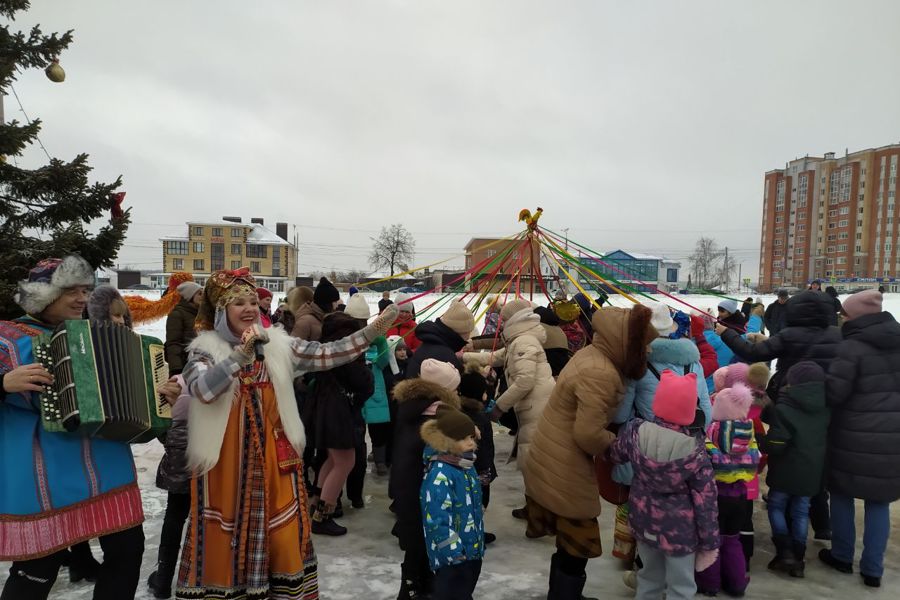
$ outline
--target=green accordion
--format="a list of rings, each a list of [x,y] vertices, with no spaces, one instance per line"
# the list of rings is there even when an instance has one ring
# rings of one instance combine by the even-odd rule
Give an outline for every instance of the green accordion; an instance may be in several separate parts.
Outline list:
[[[69,320],[59,325],[52,334],[40,336],[34,342],[35,359],[43,364],[54,376],[54,382],[40,394],[41,422],[46,431],[77,433],[84,436],[131,442],[146,442],[166,431],[171,424],[171,409],[158,392],[159,386],[168,380],[168,368],[165,362],[163,344],[158,338],[137,334],[127,327],[108,322],[93,322],[85,320]]]

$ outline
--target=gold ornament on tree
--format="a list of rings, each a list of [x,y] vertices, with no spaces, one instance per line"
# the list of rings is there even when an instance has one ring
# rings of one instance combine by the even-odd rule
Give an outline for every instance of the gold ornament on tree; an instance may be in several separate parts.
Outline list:
[[[64,69],[59,65],[59,59],[53,58],[48,66],[45,70],[45,74],[51,81],[59,83],[64,81],[66,76]]]

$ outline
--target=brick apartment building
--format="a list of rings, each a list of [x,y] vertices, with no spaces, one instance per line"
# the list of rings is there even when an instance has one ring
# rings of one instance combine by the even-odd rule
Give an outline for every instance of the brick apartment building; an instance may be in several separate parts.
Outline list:
[[[790,161],[784,168],[765,173],[760,259],[759,290],[767,292],[783,287],[805,288],[810,281],[818,279],[841,290],[883,286],[890,291],[900,290],[900,254],[897,237],[900,220],[896,199],[898,162],[900,158],[900,143],[877,148],[858,151],[837,159],[834,153],[827,153],[822,157],[806,157]]]
[[[281,293],[294,286],[297,275],[298,253],[297,246],[288,240],[288,223],[276,223],[276,232],[266,228],[262,218],[252,218],[250,223],[243,223],[239,217],[223,217],[222,220],[187,222],[188,236],[161,237],[163,256],[163,272],[150,275],[151,287],[165,287],[171,272],[180,271],[192,273],[197,283],[204,284],[211,273],[216,270],[249,267],[259,285]]]

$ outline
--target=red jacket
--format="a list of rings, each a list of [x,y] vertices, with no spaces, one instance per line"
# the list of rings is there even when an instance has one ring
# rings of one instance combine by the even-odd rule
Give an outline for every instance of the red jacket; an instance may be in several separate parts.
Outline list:
[[[416,336],[414,332],[417,325],[414,319],[410,318],[406,320],[398,319],[390,329],[386,332],[386,336],[400,336],[404,341],[410,352],[415,352],[417,348],[421,345],[421,341]]]
[[[703,318],[695,315],[691,317],[691,336],[699,351],[700,355],[700,362],[705,378],[710,376],[719,368],[717,355],[715,350],[706,339],[704,335],[704,327]]]

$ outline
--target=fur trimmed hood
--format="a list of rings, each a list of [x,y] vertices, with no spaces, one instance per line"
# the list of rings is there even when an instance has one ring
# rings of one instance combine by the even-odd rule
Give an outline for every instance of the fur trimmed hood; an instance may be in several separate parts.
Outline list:
[[[96,288],[91,294],[88,300],[87,308],[89,317],[92,321],[111,321],[110,314],[112,302],[117,299],[122,301],[124,305],[124,300],[116,288],[109,285],[103,285]],[[124,317],[125,326],[132,328],[132,319],[131,312],[126,303],[126,313]]]
[[[592,318],[593,337],[592,344],[606,355],[624,377],[631,379],[640,379],[646,371],[647,351],[650,342],[658,337],[658,333],[651,323],[652,311],[641,304],[636,304],[631,308],[606,307],[596,311]]]
[[[462,453],[460,447],[461,441],[455,440],[445,434],[440,430],[436,418],[425,422],[420,429],[420,434],[423,441],[434,450],[439,453],[444,453],[458,455]]]
[[[696,363],[700,360],[699,350],[694,342],[686,338],[673,339],[665,338],[657,338],[650,343],[650,349],[646,359],[651,362],[667,363],[678,365],[684,365]]]
[[[446,389],[434,383],[418,378],[403,380],[394,387],[393,393],[394,397],[398,404],[406,403],[419,400],[427,401],[428,405],[438,402],[442,402],[457,409],[461,408],[459,397],[455,392]]]
[[[29,271],[28,279],[19,282],[17,291],[14,296],[14,301],[28,314],[37,316],[60,297],[65,289],[77,286],[93,286],[95,282],[94,270],[86,260],[77,255],[69,255],[62,259],[49,259],[41,262],[34,268]]]

